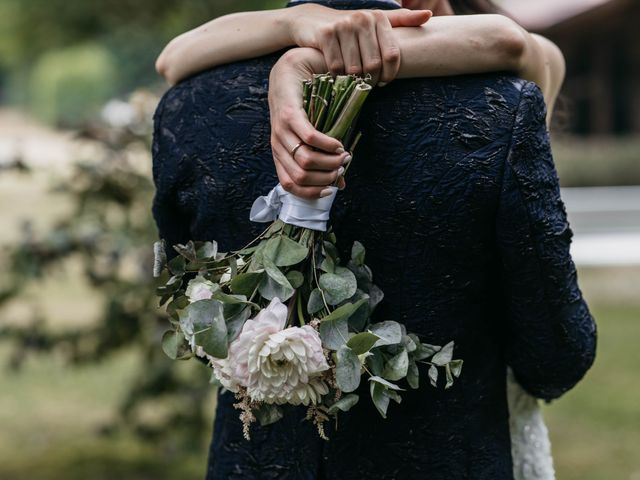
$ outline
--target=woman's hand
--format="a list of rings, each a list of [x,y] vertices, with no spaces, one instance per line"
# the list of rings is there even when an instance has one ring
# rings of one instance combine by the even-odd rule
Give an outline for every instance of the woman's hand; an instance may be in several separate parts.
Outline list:
[[[340,168],[351,159],[339,141],[317,131],[309,121],[303,107],[302,92],[303,81],[311,78],[314,72],[326,71],[326,65],[322,53],[313,48],[297,48],[287,51],[274,66],[271,72],[269,87],[269,101],[271,124],[271,143],[276,169],[281,185],[288,191],[300,197],[312,199],[324,196],[326,187],[333,184],[338,180],[338,186],[344,188],[344,180]],[[299,143],[304,144],[296,149]]]
[[[334,75],[347,73],[356,75],[371,74],[374,84],[379,81],[387,83],[396,78],[400,65],[400,49],[392,33],[393,27],[414,27],[423,25],[431,18],[432,12],[428,10],[365,10],[341,11],[314,4],[307,4],[290,8],[287,25],[291,36],[292,43],[302,47],[310,47],[322,51],[328,70]]]

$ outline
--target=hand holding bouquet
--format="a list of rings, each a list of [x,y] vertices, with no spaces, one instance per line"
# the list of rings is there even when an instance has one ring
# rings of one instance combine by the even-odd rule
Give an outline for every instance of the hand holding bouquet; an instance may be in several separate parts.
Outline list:
[[[163,336],[163,349],[172,359],[184,359],[196,356],[206,359],[213,370],[212,380],[237,395],[245,437],[249,438],[250,424],[256,420],[265,425],[279,420],[282,416],[281,405],[287,404],[308,406],[308,419],[316,423],[320,435],[325,438],[323,424],[340,411],[346,412],[360,400],[356,391],[365,377],[369,385],[369,394],[377,409],[384,418],[391,400],[400,404],[401,380],[414,389],[419,387],[419,363],[427,363],[430,383],[435,387],[442,371],[448,389],[461,373],[462,361],[453,359],[454,342],[441,347],[425,343],[394,320],[373,323],[370,317],[384,295],[374,283],[371,269],[365,264],[365,246],[355,241],[349,260],[339,258],[335,235],[325,227],[337,188],[333,186],[333,195],[313,201],[293,196],[278,185],[267,196],[256,199],[251,214],[252,221],[273,222],[261,235],[244,248],[227,253],[219,252],[216,242],[194,242],[173,246],[179,255],[167,263],[162,242],[156,244],[156,276],[165,268],[170,273],[166,284],[158,288],[161,304],[166,306],[172,328]],[[311,123],[319,130],[339,140],[352,152],[359,138],[352,128],[371,87],[361,79],[350,76],[317,75],[303,85],[304,106]]]

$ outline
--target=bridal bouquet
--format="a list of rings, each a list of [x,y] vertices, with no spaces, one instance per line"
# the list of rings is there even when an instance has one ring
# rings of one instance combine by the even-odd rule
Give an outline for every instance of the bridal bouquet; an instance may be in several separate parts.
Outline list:
[[[168,270],[168,282],[157,289],[161,305],[165,305],[173,328],[163,335],[162,348],[171,359],[186,359],[195,356],[205,359],[212,368],[212,381],[235,393],[246,439],[252,422],[258,421],[265,426],[282,418],[281,406],[287,404],[308,406],[307,419],[315,423],[321,437],[326,438],[323,424],[340,411],[346,412],[359,401],[358,387],[366,380],[371,400],[385,419],[390,401],[401,402],[401,380],[414,390],[419,387],[419,363],[427,364],[429,381],[435,387],[441,374],[445,376],[445,388],[449,388],[461,373],[463,361],[453,359],[454,342],[441,347],[424,343],[403,325],[392,320],[372,323],[372,313],[383,297],[383,292],[373,282],[372,270],[365,264],[365,247],[358,242],[354,242],[349,259],[339,258],[335,235],[325,227],[337,188],[333,186],[333,195],[316,200],[306,200],[287,193],[278,185],[266,196],[258,198],[251,209],[252,221],[271,222],[270,226],[247,246],[237,251],[219,252],[216,241],[196,242],[173,246],[178,255],[167,263],[162,241],[155,244],[156,261],[154,276]],[[310,120],[318,129],[339,140],[352,152],[359,138],[352,126],[371,88],[364,80],[350,76],[318,75],[304,84],[304,105]]]

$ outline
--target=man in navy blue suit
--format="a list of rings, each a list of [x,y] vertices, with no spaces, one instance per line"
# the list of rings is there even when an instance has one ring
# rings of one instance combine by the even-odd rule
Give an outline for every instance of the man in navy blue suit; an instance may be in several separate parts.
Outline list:
[[[545,122],[546,109],[537,85],[497,73],[467,77],[401,80],[371,94],[358,126],[364,133],[344,191],[339,193],[333,208],[332,225],[344,256],[355,239],[367,246],[367,261],[386,296],[373,320],[395,319],[432,343],[456,340],[456,356],[465,360],[465,373],[450,391],[422,388],[404,393],[402,405],[390,409],[388,419],[381,419],[370,402],[361,402],[328,431],[329,443],[320,439],[311,422],[302,422],[306,409],[289,405],[281,422],[252,429],[251,441],[244,440],[232,393],[219,393],[208,471],[208,479],[358,480],[363,479],[513,479],[505,378],[508,364],[523,387],[538,398],[554,399],[573,387],[591,366],[595,355],[596,327],[577,285],[575,268],[568,252],[571,234],[561,200]],[[153,150],[156,193],[153,210],[161,236],[170,244],[216,239],[224,251],[243,246],[265,227],[248,221],[251,204],[278,182],[271,153],[268,102],[268,76],[279,54],[211,69],[175,86],[164,96],[157,110]],[[384,8],[385,1],[372,0],[363,5]]]

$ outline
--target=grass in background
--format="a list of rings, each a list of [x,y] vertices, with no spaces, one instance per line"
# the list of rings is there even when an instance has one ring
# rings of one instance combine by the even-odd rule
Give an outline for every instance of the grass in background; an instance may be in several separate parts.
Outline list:
[[[610,186],[619,186],[640,185],[640,170],[639,166],[640,152],[640,137],[587,138],[573,137],[560,137],[553,140],[553,153],[562,187]]]
[[[552,441],[559,480],[640,480],[640,357],[637,344],[640,340],[640,307],[610,306],[594,306],[592,310],[598,323],[598,351],[596,363],[582,383],[575,389],[546,408],[546,416],[552,435]]]

